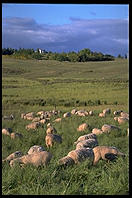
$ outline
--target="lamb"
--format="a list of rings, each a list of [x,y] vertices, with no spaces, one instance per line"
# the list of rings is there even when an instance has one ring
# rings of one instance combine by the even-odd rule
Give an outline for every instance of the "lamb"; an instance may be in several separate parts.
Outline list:
[[[34,153],[35,152],[39,152],[46,151],[44,147],[37,145],[35,145],[31,147],[27,153],[30,154]]]
[[[129,120],[127,117],[118,117],[118,122],[119,124],[123,124],[130,121]]]
[[[60,135],[56,134],[54,134],[48,133],[45,138],[45,142],[47,147],[49,148],[53,146],[54,142],[61,143],[62,143],[62,137]]]
[[[74,145],[75,145],[81,141],[91,139],[96,139],[97,138],[96,134],[90,133],[91,134],[87,134],[79,137],[75,143],[74,141]]]
[[[111,160],[116,158],[116,156],[119,156],[117,155],[124,157],[125,155],[125,154],[121,152],[115,147],[102,146],[98,146],[94,148],[93,149],[94,156],[93,165],[96,165],[100,159],[106,160],[110,159],[111,156]]]
[[[37,167],[38,167],[42,165],[47,166],[50,161],[52,157],[52,154],[51,153],[46,151],[41,151],[43,152],[35,152],[31,154],[28,154],[23,156],[10,161],[10,166],[13,167],[17,161],[20,165],[23,164],[31,164]]]
[[[102,126],[102,130],[104,133],[108,133],[113,130],[119,130],[121,129],[117,127],[112,125],[105,124]]]
[[[79,142],[76,146],[76,150],[84,148],[93,148],[97,146],[98,146],[98,142],[97,139],[87,139],[89,140],[84,140]]]
[[[1,161],[4,162],[10,162],[10,161],[19,157],[23,156],[23,153],[21,151],[17,151],[11,154],[3,160]]]
[[[12,131],[12,129],[10,128],[3,128],[2,130],[2,134],[10,136],[10,135]]]
[[[38,122],[34,122],[29,124],[26,126],[27,131],[28,130],[32,129],[35,130],[40,126],[40,123]]]
[[[91,159],[92,162],[93,160],[94,155],[93,154],[93,150],[90,148],[81,148],[83,149],[74,150],[70,151],[67,156],[72,158],[74,160],[75,164],[76,164],[85,160],[86,159]]]
[[[77,129],[77,131],[85,131],[88,127],[89,125],[85,123],[84,123],[80,125],[79,126]]]
[[[104,132],[100,129],[96,128],[95,127],[92,131],[93,134],[99,135],[103,133]]]

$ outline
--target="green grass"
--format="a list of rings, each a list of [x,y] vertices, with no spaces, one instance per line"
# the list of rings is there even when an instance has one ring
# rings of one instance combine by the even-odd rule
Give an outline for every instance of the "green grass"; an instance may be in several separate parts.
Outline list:
[[[2,120],[2,128],[9,127],[15,131],[23,134],[23,139],[19,139],[11,140],[9,136],[2,135],[2,160],[13,152],[19,150],[26,154],[31,146],[37,144],[45,147],[46,124],[35,132],[31,131],[26,131],[25,126],[30,122],[20,118],[21,113],[33,111],[37,112],[41,110],[53,110],[56,103],[57,109],[63,111],[60,115],[51,117],[51,122],[56,118],[63,115],[64,112],[70,111],[75,107],[79,109],[94,110],[94,116],[82,117],[73,116],[70,118],[62,119],[62,123],[53,123],[54,127],[57,129],[57,133],[61,135],[63,140],[62,144],[56,144],[48,150],[53,154],[50,164],[46,167],[41,167],[37,168],[30,165],[24,168],[19,168],[18,164],[15,168],[10,168],[8,164],[2,164],[2,194],[5,195],[129,195],[129,142],[127,135],[128,123],[120,125],[114,120],[113,111],[118,110],[129,111],[128,102],[128,64],[127,60],[120,60],[104,62],[71,63],[67,62],[27,60],[22,60],[3,57],[2,62],[2,115],[10,115],[12,112],[15,117],[13,121]],[[118,148],[127,155],[125,159],[119,158],[114,162],[108,163],[102,160],[95,166],[92,166],[87,160],[80,164],[69,167],[65,169],[57,169],[58,165],[58,160],[68,154],[69,151],[75,149],[73,142],[81,135],[90,133],[93,128],[101,128],[103,124],[111,124],[120,127],[121,131],[113,131],[109,134],[103,134],[98,137],[99,145],[103,145],[114,146]],[[89,128],[84,132],[79,132],[75,129],[83,122],[89,123]],[[112,113],[104,118],[99,118],[98,115],[104,108],[110,108]]]

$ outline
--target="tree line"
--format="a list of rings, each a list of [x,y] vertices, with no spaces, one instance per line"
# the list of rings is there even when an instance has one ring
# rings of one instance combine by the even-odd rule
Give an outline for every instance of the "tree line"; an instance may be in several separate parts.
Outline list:
[[[27,49],[21,48],[17,49],[7,48],[3,48],[2,51],[2,55],[8,55],[12,56],[16,58],[30,59],[47,60],[67,61],[72,62],[79,62],[96,61],[111,61],[115,59],[115,57],[111,55],[107,54],[104,55],[103,53],[99,52],[92,52],[90,49],[86,48],[81,50],[77,52],[72,51],[67,53],[65,52],[60,53],[54,52],[43,50],[41,54],[38,48],[36,51],[33,49]]]

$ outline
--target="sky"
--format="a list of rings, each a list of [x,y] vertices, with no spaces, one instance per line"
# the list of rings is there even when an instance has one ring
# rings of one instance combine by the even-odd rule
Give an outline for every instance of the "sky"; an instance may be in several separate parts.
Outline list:
[[[9,47],[17,49],[22,48],[31,48],[35,49],[39,48],[54,52],[65,52],[74,51],[78,52],[82,49],[87,48],[95,52],[101,52],[104,54],[108,54],[116,56],[119,54],[124,55],[128,53],[129,45],[129,4],[13,4],[3,3],[2,6],[2,47],[5,48]]]

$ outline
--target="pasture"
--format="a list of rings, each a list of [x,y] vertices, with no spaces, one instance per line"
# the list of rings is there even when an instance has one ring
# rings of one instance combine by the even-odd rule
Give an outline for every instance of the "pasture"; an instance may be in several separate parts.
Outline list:
[[[14,114],[14,120],[2,120],[2,128],[12,128],[14,131],[22,134],[23,138],[12,139],[8,136],[2,134],[2,160],[15,151],[19,150],[26,154],[30,147],[34,145],[41,145],[53,154],[51,161],[47,167],[34,167],[30,164],[21,169],[18,165],[12,168],[7,163],[2,164],[2,194],[5,195],[129,195],[129,138],[127,135],[128,122],[120,125],[114,119],[113,111],[118,110],[122,110],[129,113],[129,98],[128,60],[120,59],[116,59],[115,61],[75,63],[67,62],[61,62],[49,60],[22,60],[5,57],[3,55],[2,60],[2,115],[7,115]],[[102,134],[97,136],[99,145],[114,146],[127,155],[124,159],[119,157],[116,161],[109,163],[101,159],[96,166],[92,166],[87,160],[79,164],[64,168],[58,169],[58,160],[67,155],[69,151],[75,149],[74,143],[79,136],[90,133],[93,128],[101,128],[103,124],[110,124],[120,127],[121,131],[113,131],[108,134]],[[62,144],[56,144],[51,148],[47,149],[45,144],[46,128],[46,124],[34,131],[26,131],[25,126],[32,121],[21,119],[21,113],[34,111],[35,113],[42,110],[48,111],[52,110],[56,107],[57,110],[61,111],[60,116],[56,115],[52,116],[50,121],[56,129],[58,134],[62,136]],[[78,109],[93,110],[94,114],[93,116],[80,117],[76,115],[67,118],[63,118],[61,122],[57,123],[52,122],[55,118],[62,117],[65,112],[69,112],[74,108]],[[110,108],[112,113],[103,118],[97,116],[104,108]],[[85,122],[89,124],[89,128],[83,132],[78,132],[76,127]]]

